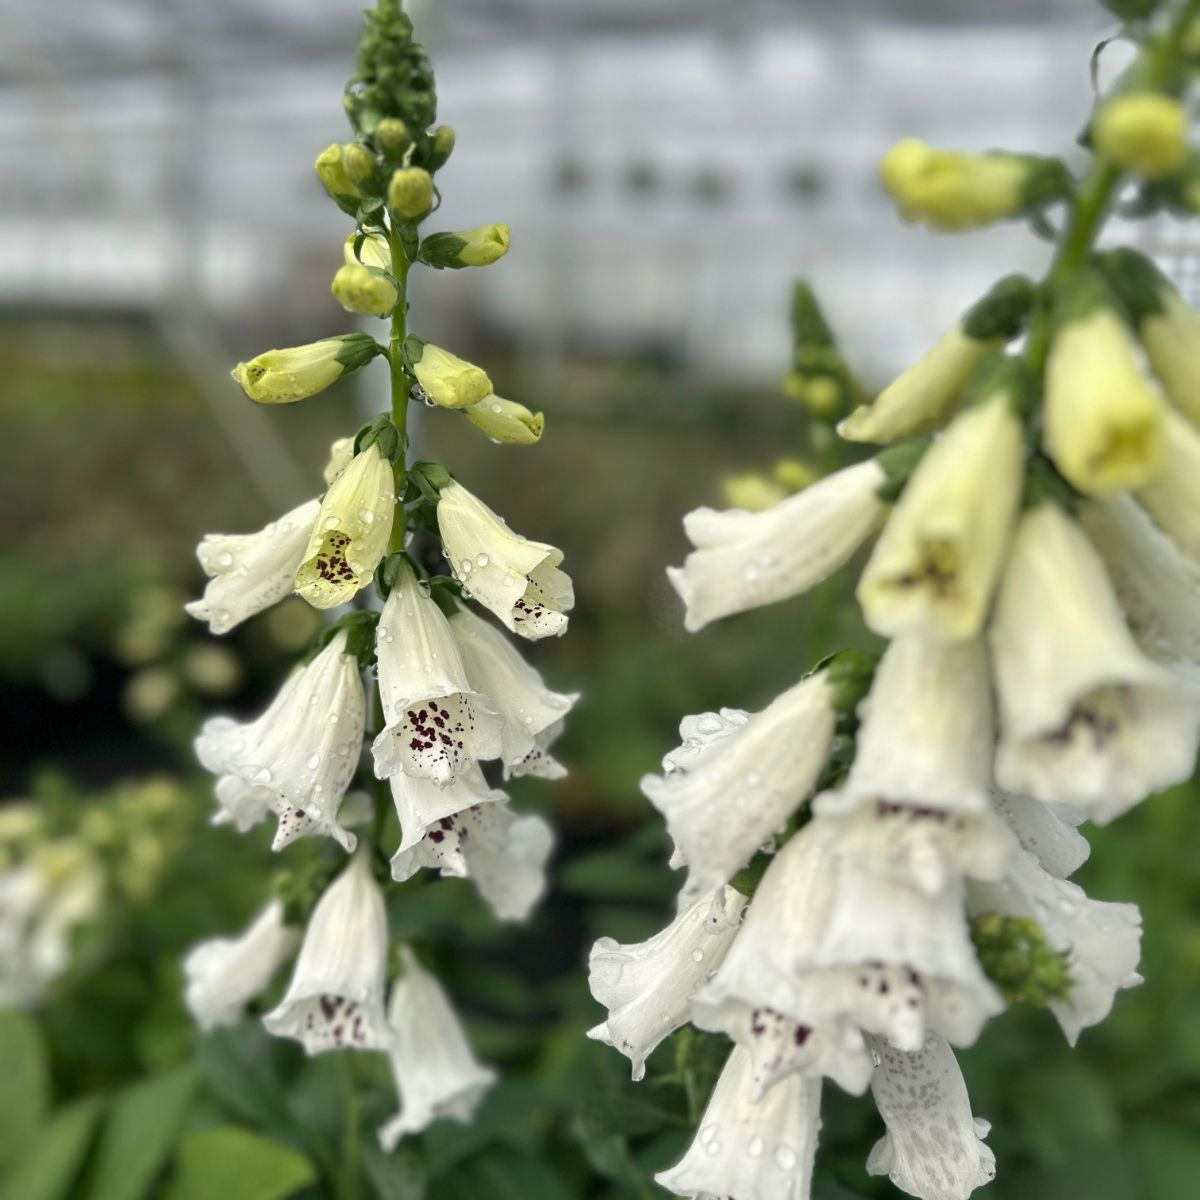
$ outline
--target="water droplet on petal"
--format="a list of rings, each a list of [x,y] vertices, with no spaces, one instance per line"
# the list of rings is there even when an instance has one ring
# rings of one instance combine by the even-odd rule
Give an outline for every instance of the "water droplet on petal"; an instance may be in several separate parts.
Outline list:
[[[489,556],[485,553],[480,553],[476,559],[476,565],[481,568],[485,568],[489,562]]]
[[[228,567],[232,565],[233,561],[233,555],[228,552],[223,552],[216,557],[217,565],[221,567]]]
[[[797,1157],[794,1151],[788,1146],[781,1144],[776,1149],[774,1155],[775,1164],[784,1170],[789,1170],[795,1167],[797,1162]]]
[[[358,509],[357,514],[358,520],[364,524],[369,525],[373,523],[375,515],[371,509],[363,507]]]
[[[760,1136],[755,1136],[750,1142],[747,1149],[749,1157],[754,1158],[760,1157],[764,1149],[765,1145],[764,1139]]]
[[[305,766],[310,770],[315,770],[320,764],[321,760],[321,756],[319,752],[314,752],[307,760]]]

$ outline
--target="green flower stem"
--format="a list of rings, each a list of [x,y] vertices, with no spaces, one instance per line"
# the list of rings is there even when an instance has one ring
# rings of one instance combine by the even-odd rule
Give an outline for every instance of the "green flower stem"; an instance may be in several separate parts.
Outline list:
[[[389,549],[394,551],[403,550],[406,527],[406,512],[400,498],[404,481],[407,458],[407,417],[411,390],[414,382],[405,365],[403,347],[407,332],[407,281],[410,263],[393,220],[388,236],[391,260],[391,272],[397,283],[398,298],[392,313],[388,353],[390,368],[392,421],[401,435],[402,453],[395,467],[398,498]]]
[[[1026,351],[1026,360],[1038,375],[1043,372],[1050,345],[1050,327],[1044,301],[1056,281],[1085,262],[1109,214],[1115,191],[1123,176],[1118,167],[1098,152],[1079,186],[1070,211],[1069,220],[1043,285],[1043,300],[1031,328]],[[1150,89],[1171,85],[1180,68],[1185,38],[1191,25],[1200,15],[1200,0],[1188,0],[1178,10],[1168,30],[1144,52],[1146,60],[1144,86]]]
[[[337,1200],[360,1200],[360,1162],[361,1106],[355,1079],[354,1056],[351,1051],[337,1055],[339,1076],[343,1095],[343,1138],[341,1171],[337,1191]]]

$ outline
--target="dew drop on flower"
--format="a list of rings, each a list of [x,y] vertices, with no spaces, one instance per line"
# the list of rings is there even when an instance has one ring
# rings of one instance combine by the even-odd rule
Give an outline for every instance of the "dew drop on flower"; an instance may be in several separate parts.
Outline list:
[[[789,1170],[795,1167],[797,1162],[797,1158],[795,1153],[791,1148],[786,1145],[781,1144],[776,1149],[774,1155],[775,1164],[784,1170]]]
[[[480,553],[476,559],[476,565],[481,568],[485,568],[489,562],[489,556],[485,553]]]
[[[764,1149],[765,1144],[764,1139],[760,1136],[755,1136],[750,1142],[747,1149],[749,1157],[754,1158],[760,1157]]]
[[[703,950],[698,948],[692,951],[692,960],[698,963],[702,961],[704,957]]]
[[[305,766],[310,770],[315,770],[320,764],[321,760],[321,756],[319,752],[314,752],[307,760]]]
[[[698,1142],[702,1145],[706,1145],[714,1140],[718,1132],[718,1126],[714,1123],[710,1123],[701,1128],[698,1135]]]
[[[464,558],[461,562],[461,570],[464,575],[469,573],[472,569],[473,565],[470,559]]]
[[[233,562],[233,557],[231,553],[227,552],[222,552],[216,559],[218,566],[225,567],[231,566]]]
[[[373,523],[375,514],[372,510],[364,507],[357,510],[357,516],[360,522],[367,525]]]
[[[270,783],[272,776],[270,770],[266,768],[261,768],[253,777],[253,782],[257,784],[266,784]]]
[[[332,530],[337,528],[340,524],[340,518],[336,516],[328,516],[323,523],[323,527],[327,530]]]

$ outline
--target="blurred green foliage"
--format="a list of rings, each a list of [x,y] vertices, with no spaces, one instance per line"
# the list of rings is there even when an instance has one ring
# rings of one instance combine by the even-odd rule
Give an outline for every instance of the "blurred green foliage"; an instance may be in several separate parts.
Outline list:
[[[583,1035],[602,1015],[586,991],[586,949],[597,936],[640,940],[668,919],[676,886],[661,822],[636,787],[672,745],[681,715],[723,705],[757,708],[831,648],[869,644],[843,581],[822,585],[805,601],[735,618],[689,638],[661,568],[684,554],[678,518],[694,504],[719,502],[718,476],[763,465],[800,442],[797,410],[764,393],[720,391],[650,365],[579,361],[542,396],[513,370],[493,373],[499,390],[548,411],[548,433],[534,473],[515,449],[496,447],[445,413],[421,414],[420,452],[455,462],[461,479],[531,535],[563,545],[580,600],[567,638],[532,655],[554,685],[585,690],[561,746],[572,776],[552,787],[517,780],[517,804],[547,809],[561,835],[551,895],[526,928],[499,928],[464,881],[413,882],[391,893],[394,928],[420,945],[466,1015],[477,1053],[504,1073],[472,1128],[441,1124],[385,1158],[372,1133],[396,1103],[382,1056],[303,1056],[298,1047],[268,1038],[256,1021],[201,1037],[182,1010],[179,956],[196,939],[239,929],[267,892],[273,871],[323,850],[299,845],[273,860],[264,829],[245,837],[207,825],[212,787],[192,763],[188,742],[202,714],[223,703],[248,711],[269,693],[312,630],[303,608],[262,615],[227,639],[232,656],[203,661],[212,640],[178,617],[178,603],[201,585],[190,550],[208,528],[250,529],[271,518],[171,356],[140,326],[62,339],[62,325],[0,327],[0,367],[7,375],[0,460],[17,497],[0,579],[0,676],[13,702],[0,765],[8,795],[28,791],[36,769],[52,763],[88,793],[154,763],[187,780],[191,829],[148,903],[112,908],[102,942],[36,1014],[0,1016],[0,1200],[325,1197],[450,1200],[627,1200],[661,1195],[648,1180],[684,1146],[725,1052],[719,1039],[682,1031],[654,1052],[644,1082],[630,1083],[626,1059]],[[1192,785],[1153,800],[1092,838],[1095,852],[1078,879],[1096,898],[1137,901],[1145,913],[1144,987],[1119,995],[1113,1015],[1070,1050],[1047,1011],[1018,1006],[987,1028],[978,1046],[961,1054],[976,1113],[989,1119],[1000,1173],[987,1194],[998,1200],[1181,1200],[1200,1180],[1200,862],[1200,808]],[[888,1183],[867,1178],[862,1163],[882,1127],[871,1102],[827,1087],[816,1200],[895,1196]],[[315,491],[326,444],[346,423],[346,391],[286,418]],[[359,1162],[345,1153],[349,1122],[363,1131]]]

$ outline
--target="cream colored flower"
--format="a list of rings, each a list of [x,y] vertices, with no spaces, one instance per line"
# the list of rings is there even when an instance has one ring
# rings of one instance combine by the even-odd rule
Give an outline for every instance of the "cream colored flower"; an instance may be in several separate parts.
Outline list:
[[[358,453],[328,488],[310,536],[308,546],[296,575],[295,591],[315,608],[326,609],[342,605],[370,583],[376,567],[388,548],[395,511],[395,486],[393,468],[376,441]]]
[[[961,413],[918,463],[886,525],[861,576],[856,593],[869,628],[889,638],[910,632],[951,639],[970,638],[981,630],[1002,565],[1020,496],[1023,477],[1023,428],[1008,394],[1000,392]]]
[[[1167,409],[1164,415],[1165,455],[1161,474],[1137,490],[1137,497],[1181,549],[1193,559],[1200,561],[1200,430],[1173,410]]]
[[[261,403],[289,403],[309,397],[323,390],[343,375],[358,369],[381,351],[374,339],[364,334],[349,334],[328,338],[296,348],[268,351],[245,363],[239,363],[231,373],[249,398]]]
[[[482,369],[435,345],[410,336],[406,344],[412,363],[413,373],[426,398],[435,405],[451,409],[460,409],[484,400],[494,392],[491,381]]]
[[[1138,327],[1139,336],[1154,372],[1173,404],[1193,422],[1200,423],[1200,314],[1163,280],[1163,288],[1158,292],[1159,310],[1144,316]]]
[[[368,267],[360,263],[345,264],[336,272],[330,287],[334,297],[345,310],[359,314],[381,317],[391,314],[399,299],[399,292],[394,282],[381,270]]]
[[[535,444],[540,440],[544,427],[544,417],[542,413],[534,413],[522,404],[491,395],[462,409],[463,413],[474,426],[494,441],[507,444],[524,445]]]
[[[1159,179],[1174,173],[1183,167],[1188,154],[1187,115],[1179,100],[1163,94],[1133,91],[1120,93],[1103,103],[1093,122],[1092,135],[1096,150],[1124,169],[1150,179]]]

